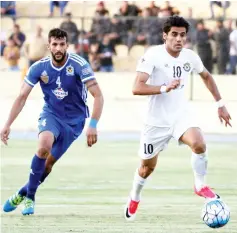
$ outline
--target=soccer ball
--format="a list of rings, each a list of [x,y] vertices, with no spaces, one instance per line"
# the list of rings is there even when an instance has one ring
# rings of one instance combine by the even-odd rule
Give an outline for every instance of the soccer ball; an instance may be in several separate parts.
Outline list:
[[[212,200],[205,203],[204,207],[203,207],[201,216],[203,220],[206,225],[212,228],[218,228],[222,227],[227,224],[230,218],[230,211],[227,205],[222,201],[218,199],[214,200]]]

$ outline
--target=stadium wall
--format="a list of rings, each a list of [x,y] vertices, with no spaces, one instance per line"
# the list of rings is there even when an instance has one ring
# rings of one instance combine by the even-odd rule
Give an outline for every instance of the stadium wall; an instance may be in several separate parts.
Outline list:
[[[99,125],[99,130],[104,131],[136,132],[140,130],[143,120],[146,101],[146,97],[137,96],[133,96],[131,91],[133,83],[135,77],[135,73],[122,73],[97,73],[96,76],[104,94],[105,102],[103,116]],[[222,95],[227,105],[232,117],[232,128],[226,128],[222,125],[221,125],[217,116],[217,110],[215,104],[211,95],[205,87],[199,76],[194,76],[190,78],[190,82],[186,91],[187,98],[192,97],[193,101],[189,102],[194,111],[197,121],[202,129],[207,133],[236,134],[237,132],[237,93],[236,89],[237,85],[237,76],[221,76],[215,75],[215,78]],[[22,112],[12,126],[12,130],[23,131],[37,131],[37,120],[43,104],[41,89],[38,84],[33,90]],[[20,73],[4,72],[0,72],[0,79],[1,83],[0,88],[0,104],[1,108],[0,127],[2,127],[7,117],[13,102],[18,93],[22,82]],[[89,96],[88,103],[91,108],[92,106],[92,98]]]

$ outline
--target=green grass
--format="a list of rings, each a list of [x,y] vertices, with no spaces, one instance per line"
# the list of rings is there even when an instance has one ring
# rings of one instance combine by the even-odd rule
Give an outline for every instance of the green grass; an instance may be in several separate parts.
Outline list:
[[[159,163],[156,171],[148,181],[143,192],[142,200],[135,222],[126,222],[123,217],[123,208],[128,196],[131,186],[135,169],[139,163],[139,157],[137,156],[138,142],[100,142],[93,148],[86,148],[84,142],[80,141],[74,143],[63,158],[55,166],[47,181],[39,188],[36,199],[36,212],[34,216],[21,216],[21,207],[12,213],[1,213],[1,223],[2,233],[63,233],[82,232],[95,233],[99,232],[108,233],[205,233],[213,232],[237,233],[237,152],[236,145],[230,144],[209,144],[209,167],[208,182],[222,197],[231,209],[231,219],[227,226],[221,229],[213,230],[207,227],[200,218],[200,214],[204,199],[193,195],[193,177],[190,165],[190,150],[186,147],[179,147],[173,144],[160,156]],[[27,181],[30,167],[30,161],[37,145],[36,141],[10,141],[10,146],[1,148],[1,199],[2,203],[22,185]]]

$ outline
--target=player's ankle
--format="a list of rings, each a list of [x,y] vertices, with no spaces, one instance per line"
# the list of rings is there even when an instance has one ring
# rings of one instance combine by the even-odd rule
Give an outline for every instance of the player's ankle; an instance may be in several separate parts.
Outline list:
[[[203,185],[197,184],[199,185],[195,184],[195,188],[198,192],[199,191],[205,186]]]
[[[139,202],[141,198],[141,194],[136,192],[137,191],[133,191],[133,189],[130,194],[131,200],[138,202]]]

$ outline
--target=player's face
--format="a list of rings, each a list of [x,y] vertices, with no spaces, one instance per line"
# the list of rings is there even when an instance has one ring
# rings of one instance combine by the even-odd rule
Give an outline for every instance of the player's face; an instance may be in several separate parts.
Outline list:
[[[51,37],[49,44],[49,49],[55,62],[59,63],[63,61],[65,59],[68,46],[67,41],[66,43],[66,38],[57,38]]]
[[[167,33],[169,34],[163,33],[163,38],[165,41],[167,48],[171,51],[175,53],[177,53],[181,51],[186,41],[187,34],[186,33],[186,28],[184,27],[171,27],[171,30]]]

